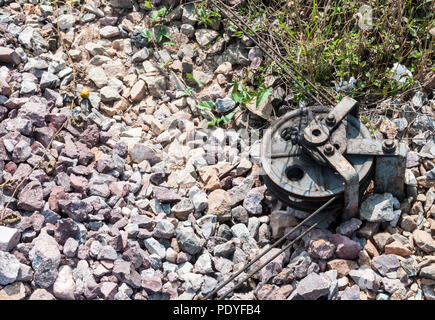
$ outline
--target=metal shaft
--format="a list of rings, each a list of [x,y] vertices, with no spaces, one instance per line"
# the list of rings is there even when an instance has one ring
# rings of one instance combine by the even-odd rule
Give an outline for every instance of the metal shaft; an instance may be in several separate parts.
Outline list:
[[[230,290],[229,290],[222,295],[218,300],[222,300],[223,299],[230,293],[234,291],[241,286],[244,282],[250,278],[260,270],[263,268],[281,254],[288,249],[296,242],[322,222],[328,217],[325,217],[319,221],[315,223],[305,231],[296,238],[289,243],[272,257],[270,258],[260,266],[256,269],[253,271],[246,277],[235,285],[235,287]]]
[[[252,260],[248,265],[241,269],[228,279],[221,284],[204,298],[202,300],[206,300],[213,296],[214,294],[224,287],[233,280],[239,275],[246,270],[262,257],[288,237],[291,234],[296,231],[301,227],[308,221],[319,213],[337,198],[333,197],[306,218],[296,226],[279,239],[271,246],[266,250]]]

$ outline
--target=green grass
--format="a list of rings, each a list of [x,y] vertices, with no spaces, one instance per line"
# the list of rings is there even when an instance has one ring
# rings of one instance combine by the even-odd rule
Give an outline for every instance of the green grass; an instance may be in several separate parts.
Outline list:
[[[245,5],[237,10],[243,20],[278,50],[301,73],[337,100],[345,94],[366,102],[372,101],[399,93],[413,85],[414,81],[410,78],[406,83],[399,83],[391,79],[389,72],[395,62],[405,65],[413,74],[415,78],[433,67],[435,56],[431,36],[429,31],[434,25],[435,0],[368,0],[364,2],[353,0],[301,0],[283,1],[271,0],[267,2],[259,0],[247,0]],[[372,28],[364,31],[359,25],[358,11],[363,3],[372,7]],[[347,92],[337,93],[334,89],[334,82],[347,81],[353,76],[357,81],[355,88]],[[266,61],[262,69],[257,70],[254,79],[264,76],[265,69],[285,75],[270,61]],[[296,100],[303,99],[302,91],[287,81],[290,90],[296,93]],[[235,38],[243,35],[228,21],[227,27]],[[302,77],[296,77],[302,82]]]

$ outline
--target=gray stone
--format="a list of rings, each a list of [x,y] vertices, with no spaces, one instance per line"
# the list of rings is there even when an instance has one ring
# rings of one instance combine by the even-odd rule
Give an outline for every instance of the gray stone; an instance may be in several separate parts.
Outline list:
[[[383,278],[382,279],[382,283],[385,291],[391,294],[398,290],[404,290],[405,288],[400,279],[390,279],[386,277],[385,277]]]
[[[97,259],[100,260],[109,260],[113,261],[117,259],[118,257],[118,255],[116,251],[113,247],[109,245],[104,245],[106,246],[102,246],[101,251],[100,249],[98,255]]]
[[[189,197],[193,204],[196,212],[202,212],[208,208],[208,200],[207,195],[200,190],[197,186],[195,186],[190,189],[189,193]]]
[[[228,258],[229,257],[234,253],[235,249],[235,245],[233,241],[227,241],[227,242],[215,246],[213,251],[213,255],[217,257],[224,257]]]
[[[194,212],[194,206],[191,200],[186,198],[182,198],[178,203],[171,208],[171,211],[178,219],[183,220],[187,220],[188,217],[190,213]]]
[[[75,23],[75,16],[71,14],[65,14],[58,17],[58,25],[61,30],[65,30],[69,29],[73,27]]]
[[[298,294],[306,300],[316,300],[321,297],[327,295],[329,291],[330,282],[323,277],[313,272],[308,275],[303,279],[299,282],[296,288]]]
[[[189,230],[190,229],[178,229],[177,227],[176,234],[176,238],[181,249],[186,252],[193,255],[197,253],[201,250],[201,242],[199,238],[194,232]]]
[[[92,67],[94,68],[90,68],[88,72],[89,79],[91,79],[98,88],[101,88],[105,86],[108,82],[108,80],[103,68],[99,67]]]
[[[118,92],[114,87],[110,86],[104,86],[104,87],[100,89],[100,94],[102,103],[103,102],[110,102],[119,100],[121,97]]]
[[[189,5],[185,5],[181,8],[183,9],[182,14],[182,20],[183,24],[189,24],[193,26],[197,23],[198,19],[197,18],[195,6],[192,4],[187,4]]]
[[[16,281],[18,277],[20,268],[20,263],[15,256],[7,252],[5,252],[0,250],[0,285],[5,286],[3,285],[7,285]]]
[[[304,278],[307,275],[309,266],[311,265],[312,261],[310,257],[306,251],[303,251],[296,255],[296,256],[292,257],[287,267],[295,276],[298,279]]]
[[[170,221],[166,220],[160,220],[156,225],[153,233],[154,237],[159,238],[169,239],[173,237],[175,228],[173,224]]]
[[[136,52],[132,57],[132,62],[142,62],[146,60],[150,56],[150,52],[149,49],[146,48],[142,48],[142,49]]]
[[[136,163],[140,163],[145,160],[146,160],[151,164],[149,165],[153,165],[161,161],[161,158],[159,154],[154,150],[148,146],[147,146],[143,144],[135,144],[129,152],[132,161]]]
[[[74,257],[76,254],[78,248],[79,242],[73,238],[68,238],[65,243],[63,247],[63,251],[66,257]]]
[[[366,289],[376,291],[379,289],[380,285],[375,273],[372,269],[368,268],[360,268],[362,269],[354,270],[349,271],[349,275],[353,280],[359,287],[360,289],[364,290]]]
[[[117,36],[120,35],[120,31],[118,27],[112,26],[106,26],[100,29],[100,36],[104,38],[112,38]]]
[[[254,188],[249,191],[246,195],[245,199],[243,201],[243,206],[250,214],[254,215],[258,215],[262,214],[263,211],[262,206],[262,201],[264,197],[264,193],[266,190],[266,186],[262,186],[260,187]]]
[[[195,31],[195,28],[190,24],[185,24],[187,23],[183,24],[182,24],[180,28],[180,32],[190,38],[194,35]]]
[[[216,228],[217,220],[216,216],[212,215],[205,215],[196,221],[197,225],[201,228],[202,235],[206,238],[210,238],[209,237],[214,235]]]
[[[361,219],[366,220],[372,222],[384,222],[393,220],[395,217],[394,209],[398,209],[400,205],[397,200],[389,193],[385,193],[383,194],[376,194],[367,198],[361,205],[360,211],[360,215]]]
[[[235,102],[230,98],[226,98],[220,99],[216,99],[216,107],[218,111],[222,113],[226,113],[234,109],[235,107]]]
[[[212,42],[217,38],[219,34],[217,31],[209,29],[198,29],[197,31],[196,29],[195,36],[197,41],[199,45],[203,47],[208,45]]]
[[[194,271],[198,273],[205,274],[212,273],[213,271],[212,265],[211,258],[210,254],[208,252],[204,252],[203,254],[199,256],[194,266]]]
[[[40,88],[43,89],[49,88],[53,89],[57,87],[59,85],[60,81],[59,77],[49,72],[44,72],[42,75],[40,82]]]
[[[60,263],[61,255],[56,240],[45,232],[41,232],[39,236],[34,240],[34,245],[32,249],[29,253],[29,256],[31,260],[33,269],[35,270],[35,283],[43,288],[47,288],[51,286],[55,281],[58,275],[58,271],[57,269]]]
[[[435,263],[433,263],[427,266],[422,268],[420,272],[420,276],[425,278],[429,278],[430,279],[435,280]]]
[[[146,239],[144,240],[144,244],[148,251],[152,254],[157,254],[161,259],[165,258],[166,254],[166,250],[165,246],[155,239],[151,237],[151,238]]]

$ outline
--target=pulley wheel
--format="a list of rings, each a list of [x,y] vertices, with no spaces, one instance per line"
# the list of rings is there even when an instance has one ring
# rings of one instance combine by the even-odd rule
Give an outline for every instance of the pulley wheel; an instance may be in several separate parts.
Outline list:
[[[343,207],[344,182],[335,170],[319,159],[315,160],[304,152],[302,148],[298,143],[298,137],[314,116],[317,120],[323,120],[329,112],[326,107],[311,107],[309,108],[302,108],[291,112],[276,121],[266,132],[263,138],[261,159],[265,182],[271,192],[282,202],[296,209],[313,212],[332,197],[337,196],[337,200],[330,204],[329,209]],[[353,115],[348,115],[333,132],[330,137],[330,142],[339,153],[343,154],[356,170],[359,176],[360,195],[364,192],[370,181],[374,166],[374,156],[354,155],[346,155],[346,139],[353,139],[358,138],[371,139],[369,131]]]

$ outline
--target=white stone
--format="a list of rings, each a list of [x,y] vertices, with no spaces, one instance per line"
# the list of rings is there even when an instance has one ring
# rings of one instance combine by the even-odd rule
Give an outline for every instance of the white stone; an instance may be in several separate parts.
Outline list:
[[[9,251],[15,247],[18,243],[20,239],[20,234],[18,230],[17,229],[1,226],[0,227],[0,250],[5,251]]]
[[[75,284],[71,267],[65,265],[61,267],[57,278],[53,286],[53,293],[56,298],[70,300],[75,300],[74,292],[75,290]]]

